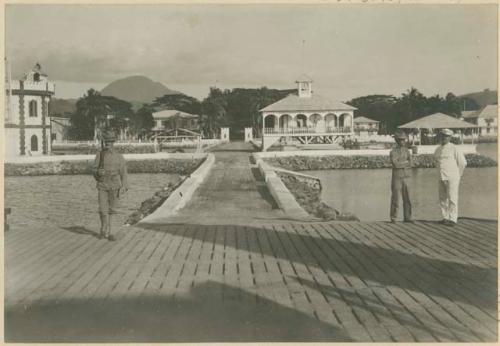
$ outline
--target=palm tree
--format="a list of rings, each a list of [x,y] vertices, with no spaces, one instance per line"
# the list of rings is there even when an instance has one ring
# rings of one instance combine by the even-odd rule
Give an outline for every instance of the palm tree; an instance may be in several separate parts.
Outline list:
[[[403,116],[404,122],[412,121],[412,120],[416,119],[421,116],[425,114],[426,99],[424,95],[419,92],[416,88],[412,87],[404,93],[403,93],[401,98],[401,102],[403,106]]]
[[[210,91],[209,96],[203,100],[201,107],[202,109],[202,115],[200,119],[200,126],[203,132],[204,133],[209,135],[213,138],[217,136],[220,128],[226,124],[227,106],[227,102],[221,90],[216,88],[211,88]]]
[[[260,115],[260,109],[264,108],[276,100],[270,96],[267,88],[263,87],[258,90],[256,98],[252,102],[251,110],[252,120],[252,124],[254,131],[258,137],[261,132],[262,122],[262,118]]]

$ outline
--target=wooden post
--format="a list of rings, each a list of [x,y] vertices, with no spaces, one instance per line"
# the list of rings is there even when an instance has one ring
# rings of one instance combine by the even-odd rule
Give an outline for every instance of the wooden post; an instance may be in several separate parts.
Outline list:
[[[265,145],[264,147],[265,131],[265,116],[263,112],[262,114],[262,131],[261,142],[262,148],[261,146],[261,151],[264,151]]]
[[[4,208],[4,231],[8,231],[9,230],[9,226],[7,222],[7,217],[11,212],[11,208]]]

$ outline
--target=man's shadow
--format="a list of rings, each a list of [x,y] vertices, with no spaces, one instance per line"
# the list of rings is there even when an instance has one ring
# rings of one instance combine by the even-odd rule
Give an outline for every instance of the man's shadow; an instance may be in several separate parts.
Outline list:
[[[89,235],[94,237],[99,238],[100,234],[99,233],[88,229],[83,226],[70,226],[66,227],[62,227],[60,228],[68,231],[72,233],[84,235]]]

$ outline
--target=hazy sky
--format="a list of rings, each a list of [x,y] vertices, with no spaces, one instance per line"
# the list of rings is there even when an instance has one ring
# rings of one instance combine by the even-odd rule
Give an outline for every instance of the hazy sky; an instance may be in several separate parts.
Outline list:
[[[343,100],[362,95],[377,93],[399,94],[413,85],[427,95],[451,91],[457,94],[497,87],[497,9],[494,5],[223,5],[6,5],[6,49],[15,76],[20,76],[38,61],[51,79],[57,82],[57,97],[79,97],[90,86],[102,87],[113,80],[132,75],[145,75],[170,87],[200,98],[206,96],[209,86],[230,87],[261,87],[291,88],[298,76],[305,72],[313,78],[315,91]]]

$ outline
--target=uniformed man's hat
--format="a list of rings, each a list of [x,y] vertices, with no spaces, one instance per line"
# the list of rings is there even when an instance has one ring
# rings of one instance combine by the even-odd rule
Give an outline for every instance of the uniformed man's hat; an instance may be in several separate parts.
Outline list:
[[[397,130],[394,135],[394,138],[397,139],[406,139],[407,137],[404,131],[401,130]]]
[[[454,134],[452,130],[448,129],[442,129],[441,132],[442,135],[447,136],[453,136]]]
[[[115,131],[110,130],[106,130],[108,131],[105,131],[103,137],[104,141],[109,142],[115,142],[116,140],[116,136],[114,132]]]

